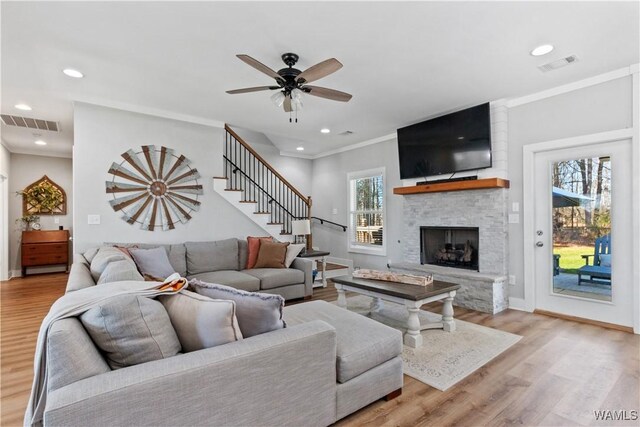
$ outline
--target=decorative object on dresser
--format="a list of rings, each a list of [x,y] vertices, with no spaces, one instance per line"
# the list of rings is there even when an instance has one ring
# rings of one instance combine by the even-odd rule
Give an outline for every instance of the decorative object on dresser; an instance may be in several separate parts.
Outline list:
[[[355,278],[359,278],[377,280],[391,282],[395,282],[412,285],[427,286],[433,283],[433,277],[430,275],[421,276],[383,271],[364,269],[358,269],[353,272],[352,276]]]
[[[23,216],[42,214],[61,215],[66,215],[67,203],[66,193],[62,187],[57,184],[45,175],[42,178],[29,185],[24,190],[16,192],[23,197]]]
[[[175,154],[173,150],[163,146],[159,147],[150,145],[144,146],[137,152],[131,149],[121,155],[124,159],[120,164],[113,162],[108,172],[113,176],[110,181],[106,181],[106,192],[113,195],[113,199],[109,203],[115,211],[122,211],[124,220],[130,224],[139,223],[144,230],[153,231],[157,229],[172,230],[178,222],[185,224],[191,219],[191,212],[199,210],[201,203],[197,196],[203,194],[203,186],[198,182],[199,172],[190,166],[190,162],[185,156]],[[133,167],[132,171],[126,167]]]
[[[67,273],[69,269],[69,230],[48,230],[44,231],[22,231],[21,255],[22,275],[25,276],[28,267],[37,267],[53,265],[65,265]]]

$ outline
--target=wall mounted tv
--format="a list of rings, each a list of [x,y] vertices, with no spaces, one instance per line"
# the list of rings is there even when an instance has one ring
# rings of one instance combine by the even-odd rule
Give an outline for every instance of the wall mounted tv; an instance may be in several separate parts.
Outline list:
[[[422,178],[429,176],[488,168],[492,166],[491,145],[490,108],[488,102],[477,106],[402,128],[397,130],[401,179]]]

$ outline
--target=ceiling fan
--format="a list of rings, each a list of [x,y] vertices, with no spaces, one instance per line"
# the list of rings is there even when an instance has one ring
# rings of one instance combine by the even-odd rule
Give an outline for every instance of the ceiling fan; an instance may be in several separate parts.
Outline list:
[[[332,89],[309,85],[308,83],[318,80],[339,70],[343,65],[333,57],[302,71],[293,67],[300,57],[295,53],[286,53],[281,56],[283,61],[288,67],[275,71],[253,58],[245,54],[235,55],[241,60],[261,72],[275,79],[276,85],[247,88],[225,91],[230,94],[236,94],[270,90],[279,90],[270,98],[278,107],[283,106],[285,112],[299,111],[302,107],[302,94],[307,93],[314,96],[341,102],[347,102],[352,98],[351,94]]]

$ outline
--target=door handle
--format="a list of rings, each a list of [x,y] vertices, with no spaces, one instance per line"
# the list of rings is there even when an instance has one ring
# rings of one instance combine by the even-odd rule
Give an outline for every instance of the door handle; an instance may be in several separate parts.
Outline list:
[[[537,243],[536,241],[536,246],[538,247],[542,247],[544,246],[543,242],[539,241]]]

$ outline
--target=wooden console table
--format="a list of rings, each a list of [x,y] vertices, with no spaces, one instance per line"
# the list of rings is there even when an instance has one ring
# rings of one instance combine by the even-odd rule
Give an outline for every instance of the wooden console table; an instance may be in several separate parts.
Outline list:
[[[27,268],[54,265],[65,265],[67,273],[69,270],[69,230],[56,230],[44,231],[22,231],[21,256],[22,275],[26,277]]]

